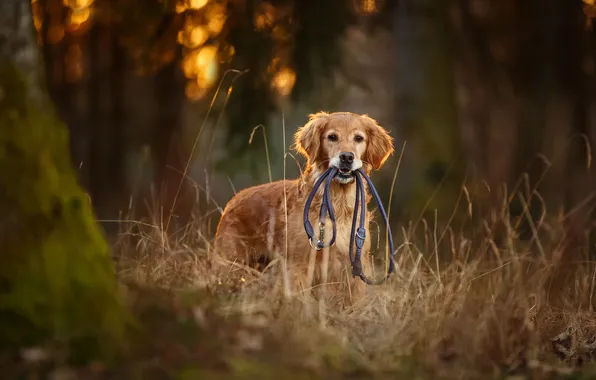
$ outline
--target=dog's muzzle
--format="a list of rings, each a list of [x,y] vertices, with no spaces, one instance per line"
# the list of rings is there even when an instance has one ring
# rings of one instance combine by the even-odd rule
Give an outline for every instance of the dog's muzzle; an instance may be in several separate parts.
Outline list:
[[[333,166],[337,168],[338,172],[335,178],[338,182],[343,183],[349,183],[353,181],[355,175],[353,165],[354,167],[354,154],[350,152],[343,152],[339,154],[339,160],[336,161]]]

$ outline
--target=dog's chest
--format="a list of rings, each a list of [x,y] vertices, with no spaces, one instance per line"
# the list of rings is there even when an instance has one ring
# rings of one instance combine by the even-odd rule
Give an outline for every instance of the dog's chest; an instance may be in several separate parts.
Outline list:
[[[348,256],[350,244],[353,213],[343,213],[336,215],[336,239],[334,245],[330,248],[340,254],[345,256],[346,260],[348,260]],[[325,244],[329,243],[332,237],[332,222],[327,218],[325,222]],[[356,227],[358,227],[360,218],[358,216]],[[365,220],[365,227],[366,225],[366,218]],[[353,249],[355,249],[354,245]]]
[[[347,256],[349,252],[349,248],[351,232],[351,221],[348,223],[342,223],[337,225],[337,232],[335,245],[335,249],[341,254]]]
[[[344,192],[337,194],[331,194],[332,205],[335,218],[336,234],[336,238],[334,244],[328,249],[333,261],[338,260],[349,263],[348,252],[349,254],[351,232],[354,213],[355,194]],[[320,238],[319,219],[321,201],[318,197],[310,208],[309,216],[309,220],[313,228],[316,241]],[[323,241],[324,245],[328,245],[332,238],[333,224],[327,215],[324,221],[324,236]],[[368,212],[366,212],[365,221],[365,228],[368,228]],[[360,221],[360,210],[358,210],[358,215],[356,223],[357,228]]]

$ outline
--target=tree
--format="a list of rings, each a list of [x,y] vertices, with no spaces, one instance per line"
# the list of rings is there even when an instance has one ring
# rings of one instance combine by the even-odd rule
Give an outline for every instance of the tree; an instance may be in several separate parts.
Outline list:
[[[7,349],[56,341],[76,345],[72,351],[78,355],[109,353],[123,342],[127,316],[117,292],[117,286],[108,248],[95,222],[88,198],[79,186],[69,156],[67,130],[56,115],[45,88],[32,22],[31,4],[29,0],[5,0],[0,3],[0,114],[0,208],[2,215],[0,226],[0,348]]]
[[[403,130],[404,138],[408,140],[404,169],[410,185],[408,199],[402,207],[416,216],[426,207],[426,216],[433,217],[434,210],[438,209],[442,216],[448,216],[452,210],[462,185],[462,165],[460,157],[460,143],[456,104],[454,99],[455,85],[453,70],[453,36],[448,16],[451,2],[447,1],[403,1],[395,10],[394,28],[397,57],[397,101],[396,105],[399,110],[397,123]],[[433,195],[439,186],[440,193]]]

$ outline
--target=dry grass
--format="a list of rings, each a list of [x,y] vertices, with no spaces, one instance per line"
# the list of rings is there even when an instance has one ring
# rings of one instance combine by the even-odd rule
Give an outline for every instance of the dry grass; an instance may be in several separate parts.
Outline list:
[[[263,273],[240,267],[231,267],[227,272],[218,272],[209,264],[209,239],[199,222],[186,227],[186,232],[176,239],[167,238],[157,224],[136,225],[135,232],[124,233],[116,251],[121,278],[168,288],[205,288],[221,300],[221,312],[259,319],[271,333],[290,336],[303,342],[315,357],[322,340],[331,340],[351,352],[353,360],[374,371],[402,371],[406,367],[424,368],[436,377],[474,378],[515,374],[538,378],[571,373],[588,365],[596,347],[596,318],[593,313],[596,264],[585,259],[589,248],[585,243],[572,243],[560,219],[547,222],[545,218],[530,225],[533,238],[523,240],[518,237],[516,221],[504,211],[477,224],[483,225],[481,234],[453,233],[453,228],[437,229],[403,230],[394,232],[399,259],[399,273],[382,286],[370,287],[364,303],[348,310],[336,310],[303,294],[285,297],[279,265],[274,263]],[[442,260],[438,269],[434,255],[440,252],[450,260]]]

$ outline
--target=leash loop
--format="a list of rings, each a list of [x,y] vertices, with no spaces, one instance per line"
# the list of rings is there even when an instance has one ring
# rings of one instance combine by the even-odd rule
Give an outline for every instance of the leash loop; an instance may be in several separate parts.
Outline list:
[[[370,285],[377,285],[386,281],[395,268],[394,255],[395,253],[390,225],[379,195],[371,180],[361,168],[353,172],[356,182],[356,193],[349,247],[349,258],[351,262],[353,277],[358,277],[364,282]],[[326,170],[316,181],[305,203],[304,212],[304,227],[309,240],[309,245],[318,251],[334,244],[336,237],[336,223],[329,190],[331,181],[338,173],[338,169],[333,167]],[[362,250],[366,239],[365,219],[366,215],[366,196],[362,177],[365,180],[373,196],[385,223],[390,252],[388,257],[389,263],[387,272],[383,279],[375,282],[367,278],[363,271],[361,259]],[[319,238],[313,247],[314,231],[309,219],[309,212],[313,199],[324,181],[324,185],[319,220]],[[328,212],[332,227],[332,237],[328,245],[324,244],[325,217]],[[354,243],[356,247],[354,255],[352,254]],[[357,228],[358,216],[360,210],[360,219]]]
[[[311,192],[306,201],[303,216],[304,224],[304,228],[309,239],[309,245],[318,251],[325,247],[329,247],[334,244],[336,237],[336,226],[334,214],[329,193],[329,187],[332,179],[338,174],[338,168],[330,168],[324,172],[315,183]],[[316,240],[316,246],[313,246],[313,241],[315,240],[315,236],[313,227],[309,220],[309,210],[315,196],[323,182],[325,182],[319,219],[319,230],[320,238]],[[328,245],[324,245],[324,221],[328,212],[332,225],[332,237]]]

